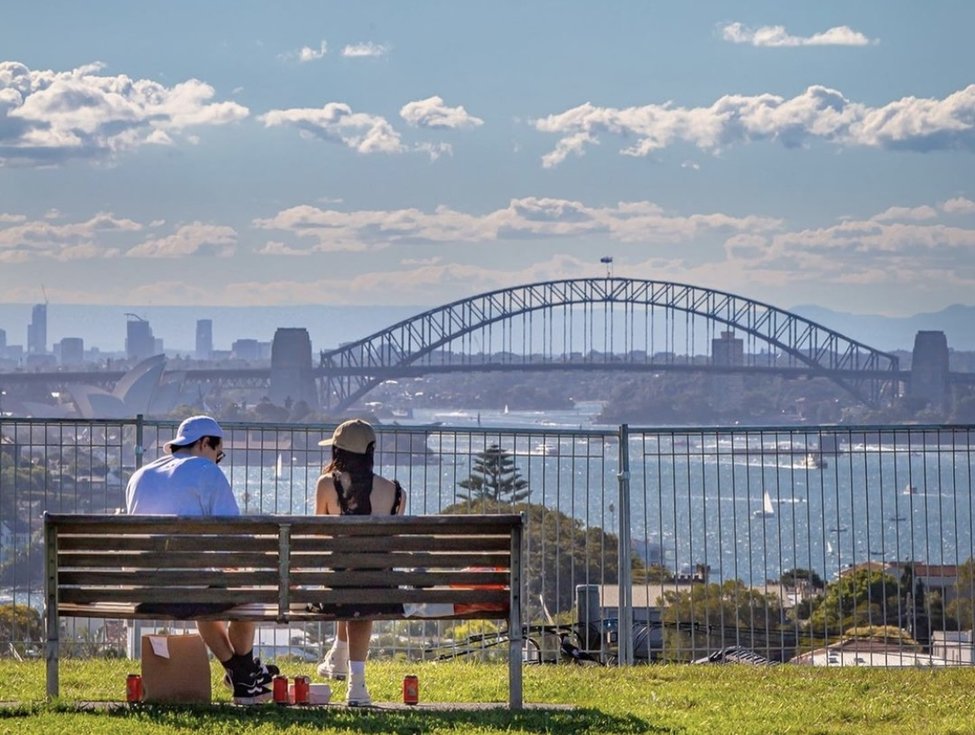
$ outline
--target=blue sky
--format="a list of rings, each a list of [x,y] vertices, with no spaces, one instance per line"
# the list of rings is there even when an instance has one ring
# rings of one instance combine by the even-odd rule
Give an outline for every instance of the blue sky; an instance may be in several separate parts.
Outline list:
[[[975,301],[975,50],[975,4],[966,0],[925,3],[864,0],[860,2],[493,2],[85,3],[5,4],[0,32],[0,288],[7,303],[40,301],[42,285],[51,303],[222,305],[365,304],[433,306],[492,289],[534,281],[603,274],[600,256],[612,255],[614,275],[712,286],[785,307],[811,303],[851,312],[906,315]]]

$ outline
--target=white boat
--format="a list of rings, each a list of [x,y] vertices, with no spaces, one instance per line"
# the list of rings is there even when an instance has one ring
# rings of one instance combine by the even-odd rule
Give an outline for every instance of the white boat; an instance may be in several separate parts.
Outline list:
[[[549,443],[540,442],[533,447],[531,454],[542,456],[558,456],[560,451],[558,445]]]
[[[753,516],[757,518],[766,518],[773,517],[775,514],[771,498],[768,492],[766,491],[763,497],[763,508],[753,512]]]
[[[918,489],[915,485],[908,483],[904,488],[902,492],[903,495],[913,495],[918,493]]]
[[[810,452],[805,455],[802,464],[802,466],[807,469],[824,469],[829,465],[820,452]]]

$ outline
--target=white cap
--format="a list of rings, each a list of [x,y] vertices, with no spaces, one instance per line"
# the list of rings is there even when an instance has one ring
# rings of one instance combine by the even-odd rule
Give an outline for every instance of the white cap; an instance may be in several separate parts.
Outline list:
[[[214,418],[204,415],[188,417],[180,424],[176,437],[165,443],[164,448],[167,452],[172,452],[174,448],[189,446],[205,436],[223,437],[223,430]]]

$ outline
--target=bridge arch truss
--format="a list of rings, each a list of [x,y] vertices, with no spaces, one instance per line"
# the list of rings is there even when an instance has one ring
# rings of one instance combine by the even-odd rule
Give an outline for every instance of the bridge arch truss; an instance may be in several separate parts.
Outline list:
[[[876,405],[897,386],[898,358],[790,312],[728,292],[672,282],[607,277],[541,282],[487,292],[428,310],[355,342],[320,354],[323,403],[333,411],[343,411],[398,369],[483,369],[503,363],[509,367],[549,365],[631,366],[635,370],[684,361],[688,365],[710,359],[711,341],[720,336],[742,338],[744,366],[800,367],[813,374],[822,374],[867,404]]]

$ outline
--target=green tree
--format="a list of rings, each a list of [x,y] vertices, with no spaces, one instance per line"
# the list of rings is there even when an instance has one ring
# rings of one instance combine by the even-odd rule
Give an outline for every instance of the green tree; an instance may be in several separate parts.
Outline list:
[[[522,478],[513,458],[509,452],[492,443],[488,448],[476,455],[470,476],[458,485],[469,492],[463,494],[457,496],[469,501],[490,500],[497,502],[517,503],[526,500],[530,493],[527,482]]]
[[[812,631],[829,635],[839,634],[849,628],[872,625],[897,624],[899,613],[904,610],[904,603],[898,599],[904,586],[890,575],[875,569],[861,568],[848,573],[827,586],[825,595],[821,598],[809,617]]]
[[[958,567],[955,585],[955,597],[946,605],[946,613],[957,622],[958,629],[969,630],[975,629],[975,561],[971,558]]]
[[[4,604],[0,606],[0,642],[7,643],[26,641],[38,641],[42,639],[43,629],[42,620],[39,612],[26,605]]]
[[[781,576],[780,581],[784,586],[795,588],[800,586],[806,584],[813,590],[821,590],[825,589],[825,583],[818,573],[812,570],[801,568],[796,568],[785,571]]]
[[[780,602],[775,595],[762,593],[745,585],[741,580],[728,580],[722,583],[695,584],[688,590],[669,590],[664,592],[662,618],[664,625],[664,656],[671,660],[693,660],[704,656],[723,646],[738,645],[757,650],[765,650],[777,658],[788,658],[773,634],[781,628],[782,614]]]
[[[546,610],[554,616],[571,611],[575,603],[575,586],[579,584],[617,584],[619,576],[618,553],[618,537],[594,526],[587,527],[579,520],[547,507],[522,503],[511,505],[483,499],[476,501],[467,501],[447,507],[441,512],[447,514],[496,513],[501,512],[524,513],[526,518],[525,539],[525,568],[527,620],[545,620],[539,601],[543,601]],[[633,578],[644,578],[646,574],[642,560],[635,553],[630,560]]]

